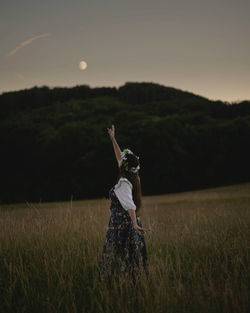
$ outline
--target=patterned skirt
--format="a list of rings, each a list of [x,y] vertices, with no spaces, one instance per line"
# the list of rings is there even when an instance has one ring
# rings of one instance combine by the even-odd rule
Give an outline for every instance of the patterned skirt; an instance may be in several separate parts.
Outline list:
[[[132,220],[129,214],[121,205],[112,188],[109,194],[111,201],[111,207],[110,205],[111,214],[106,235],[105,243],[103,248],[101,261],[99,263],[99,280],[111,279],[111,277],[120,278],[122,277],[131,278],[134,284],[137,282],[143,272],[148,276],[147,259],[147,253],[144,235],[140,234],[134,229]],[[139,217],[137,217],[137,224],[142,228],[142,224]]]

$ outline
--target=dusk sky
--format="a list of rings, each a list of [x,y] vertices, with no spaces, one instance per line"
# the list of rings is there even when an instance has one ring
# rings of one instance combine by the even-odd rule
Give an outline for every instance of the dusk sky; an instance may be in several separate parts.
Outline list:
[[[250,99],[250,0],[102,0],[9,0],[4,2],[0,1],[0,92],[18,90],[35,86],[64,87],[86,84],[92,87],[99,86],[120,86],[127,82],[153,82],[195,93],[211,99],[220,99],[228,102]],[[87,62],[87,68],[82,70],[78,67],[81,61]]]

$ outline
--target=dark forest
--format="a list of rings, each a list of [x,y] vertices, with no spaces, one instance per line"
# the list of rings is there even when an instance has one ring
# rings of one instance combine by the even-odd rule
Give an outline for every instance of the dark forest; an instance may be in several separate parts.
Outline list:
[[[0,94],[0,131],[1,149],[0,158],[1,164],[0,203],[41,202],[106,197],[109,190],[116,181],[117,165],[107,130],[113,123],[116,127],[116,138],[121,148],[129,148],[140,156],[141,166],[140,172],[143,195],[162,194],[231,184],[250,181],[250,101],[231,103],[210,100],[191,93],[153,83],[143,83],[129,82],[119,88],[111,87],[92,88],[86,85],[82,85],[71,88],[50,88],[46,86]]]

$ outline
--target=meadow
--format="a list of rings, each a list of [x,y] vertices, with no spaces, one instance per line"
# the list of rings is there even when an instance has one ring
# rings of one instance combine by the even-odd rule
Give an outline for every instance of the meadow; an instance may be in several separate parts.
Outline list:
[[[130,282],[119,283],[116,279],[110,282],[98,281],[98,263],[101,257],[110,214],[109,208],[110,202],[106,199],[49,203],[30,203],[0,206],[0,313],[40,312],[87,313],[135,312],[139,313],[222,312],[237,312],[242,313],[250,311],[249,294],[249,240],[250,218],[250,183],[238,185],[164,195],[143,197],[143,210],[141,218],[143,226],[146,230],[146,239],[149,269],[149,278],[143,276],[135,289]]]

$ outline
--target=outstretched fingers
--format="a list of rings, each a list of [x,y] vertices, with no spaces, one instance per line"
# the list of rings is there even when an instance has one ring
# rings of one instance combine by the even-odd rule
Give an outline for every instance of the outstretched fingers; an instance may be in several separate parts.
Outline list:
[[[115,135],[115,128],[113,124],[111,128],[107,128],[108,134],[112,137],[116,136]]]

